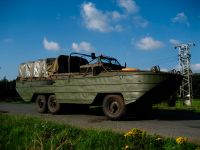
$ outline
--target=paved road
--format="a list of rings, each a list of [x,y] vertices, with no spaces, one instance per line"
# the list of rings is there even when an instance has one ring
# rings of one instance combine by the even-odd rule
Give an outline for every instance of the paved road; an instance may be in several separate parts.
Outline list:
[[[52,120],[57,122],[69,124],[83,128],[90,128],[106,130],[111,130],[120,132],[124,132],[128,131],[133,128],[139,128],[146,131],[151,134],[157,134],[168,137],[175,137],[184,136],[188,137],[191,142],[195,143],[200,144],[200,113],[197,113],[190,111],[154,110],[151,119],[141,120],[129,116],[125,120],[121,121],[110,121],[104,116],[100,110],[92,108],[87,113],[84,111],[76,110],[76,106],[72,110],[74,111],[66,112],[66,111],[61,114],[57,115],[45,114],[41,114],[37,113],[36,109],[35,104],[14,103],[10,103],[0,102],[0,113],[6,113],[22,115],[28,115],[40,117],[44,119]]]

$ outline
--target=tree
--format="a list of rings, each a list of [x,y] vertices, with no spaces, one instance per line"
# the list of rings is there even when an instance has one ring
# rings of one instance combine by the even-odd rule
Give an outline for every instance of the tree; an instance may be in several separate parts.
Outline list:
[[[19,97],[19,96],[16,90],[16,81],[14,80],[10,80],[12,81],[7,80],[6,76],[1,80],[0,81],[0,96],[1,100],[3,98],[14,98]]]
[[[193,94],[193,98],[200,98],[200,73],[195,73],[197,74],[193,74],[192,78],[192,82]]]

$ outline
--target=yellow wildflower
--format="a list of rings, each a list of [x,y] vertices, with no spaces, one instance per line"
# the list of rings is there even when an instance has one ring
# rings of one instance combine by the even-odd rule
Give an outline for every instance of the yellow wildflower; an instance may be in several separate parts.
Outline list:
[[[186,142],[187,142],[187,138],[185,137],[179,137],[177,138],[176,139],[176,143],[178,144],[182,144]]]
[[[130,131],[132,131],[132,135],[135,136],[141,135],[143,132],[140,130],[136,128],[134,128]]]
[[[157,140],[155,141],[161,141],[163,139],[159,137],[155,139]]]
[[[132,136],[132,132],[130,131],[126,133],[125,132],[124,137],[127,137]]]
[[[146,133],[136,128],[133,128],[132,130],[124,134],[124,137],[136,136],[143,135],[141,134]]]
[[[155,137],[155,141],[162,141],[163,139],[163,137],[159,135],[156,135]]]
[[[127,150],[129,149],[129,146],[127,145],[122,149]]]

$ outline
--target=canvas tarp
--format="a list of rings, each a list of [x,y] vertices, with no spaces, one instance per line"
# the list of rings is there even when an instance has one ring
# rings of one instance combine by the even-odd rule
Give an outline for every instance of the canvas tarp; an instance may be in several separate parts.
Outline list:
[[[69,71],[72,72],[80,72],[80,66],[83,65],[87,64],[89,62],[85,59],[80,57],[75,56],[71,56],[70,59],[70,69],[67,67],[69,67],[68,62],[69,60],[69,56],[61,55],[57,58],[52,58],[42,59],[35,61],[28,62],[26,63],[22,63],[19,68],[19,77],[25,78],[34,77],[49,77],[49,76],[54,74],[55,73],[68,73]]]
[[[27,78],[32,77],[47,77],[57,71],[58,66],[57,63],[57,59],[53,58],[48,58],[50,59],[42,59],[35,61],[24,63],[21,64],[19,68],[19,77]]]

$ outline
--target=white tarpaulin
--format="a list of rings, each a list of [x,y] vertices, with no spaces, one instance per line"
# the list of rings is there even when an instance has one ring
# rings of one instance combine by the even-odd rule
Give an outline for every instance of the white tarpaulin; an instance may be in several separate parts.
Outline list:
[[[19,71],[19,77],[25,78],[34,77],[48,77],[56,73],[68,73],[69,69],[68,68],[69,65],[68,64],[69,56],[61,55],[57,58],[53,58],[41,59],[36,61],[32,61],[25,63],[20,64]],[[70,72],[80,72],[80,66],[83,65],[87,64],[89,62],[85,59],[80,57],[74,56],[76,57],[70,57]]]
[[[46,61],[47,61],[46,59],[42,59],[40,60],[39,60],[31,62],[21,64],[19,68],[19,77],[27,78],[30,77],[48,77],[47,65]]]

